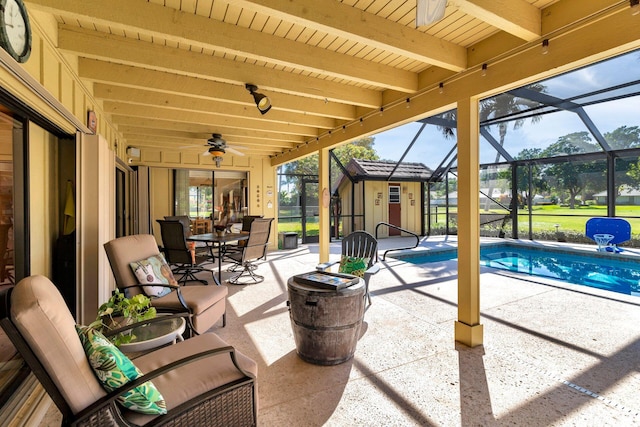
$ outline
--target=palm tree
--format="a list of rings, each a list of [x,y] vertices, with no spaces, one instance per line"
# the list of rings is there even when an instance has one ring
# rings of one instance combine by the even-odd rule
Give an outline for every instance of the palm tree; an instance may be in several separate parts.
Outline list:
[[[541,104],[532,100],[511,95],[511,94],[504,93],[484,100],[480,102],[480,119],[481,123],[486,120],[505,117],[536,108]],[[499,146],[504,147],[505,138],[507,134],[509,121],[501,121],[498,123],[499,139]],[[527,89],[538,92],[545,92],[546,88],[543,84],[535,83],[526,87]],[[523,126],[525,122],[525,118],[519,118],[511,121],[513,130],[517,130]],[[491,202],[491,196],[493,192],[492,180],[490,184],[484,210],[488,212]],[[535,115],[530,117],[531,123],[536,123],[540,121],[542,117],[541,115]],[[501,155],[499,151],[496,152],[495,163],[499,163]],[[488,130],[492,125],[485,125]],[[516,186],[516,183],[511,184]]]

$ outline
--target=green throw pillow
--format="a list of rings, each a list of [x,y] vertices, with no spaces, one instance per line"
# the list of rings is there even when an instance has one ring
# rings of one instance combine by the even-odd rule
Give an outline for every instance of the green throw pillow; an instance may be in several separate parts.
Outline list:
[[[110,392],[130,382],[143,375],[130,359],[126,356],[100,332],[92,328],[85,326],[76,325],[76,329],[88,359],[93,370],[105,390]],[[151,381],[148,381],[120,395],[116,400],[127,409],[145,414],[160,415],[167,413],[165,401],[163,397]]]
[[[358,277],[363,277],[366,270],[369,262],[369,258],[342,256],[340,261],[339,272],[354,275]]]
[[[162,284],[178,286],[178,284],[173,275],[170,268],[162,254],[158,254],[145,259],[130,263],[132,269],[140,285]],[[168,287],[158,286],[141,286],[148,297],[160,297],[169,294],[172,289]]]

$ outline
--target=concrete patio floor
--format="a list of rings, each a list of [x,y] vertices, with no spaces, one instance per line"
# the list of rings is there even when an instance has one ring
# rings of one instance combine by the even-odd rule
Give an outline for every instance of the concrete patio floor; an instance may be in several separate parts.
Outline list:
[[[370,280],[373,303],[366,312],[354,359],[336,366],[318,366],[304,362],[297,356],[287,305],[287,279],[293,275],[315,269],[318,259],[318,245],[301,245],[296,249],[273,251],[257,270],[267,278],[259,285],[229,286],[226,327],[212,330],[258,363],[259,426],[623,426],[640,424],[640,298],[590,288],[485,269],[481,270],[481,303],[484,345],[472,349],[454,342],[454,322],[457,317],[457,281],[455,260],[415,266],[389,257],[380,263],[381,271]],[[422,242],[427,247],[455,245],[455,240],[432,238]],[[399,239],[381,239],[379,248],[397,247]],[[41,426],[59,425],[53,410]],[[331,259],[339,259],[338,243],[332,244]]]

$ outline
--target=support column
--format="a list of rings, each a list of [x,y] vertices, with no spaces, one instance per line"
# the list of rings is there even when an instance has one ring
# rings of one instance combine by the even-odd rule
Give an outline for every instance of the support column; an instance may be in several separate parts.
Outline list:
[[[458,159],[458,309],[458,319],[455,323],[455,340],[471,347],[483,344],[483,327],[480,323],[479,252],[480,248],[479,227],[479,136],[478,99],[470,98],[458,101],[457,113]]]
[[[329,149],[319,149],[319,176],[318,180],[319,202],[319,263],[324,263],[329,261],[330,231],[330,209],[329,166],[330,162]]]

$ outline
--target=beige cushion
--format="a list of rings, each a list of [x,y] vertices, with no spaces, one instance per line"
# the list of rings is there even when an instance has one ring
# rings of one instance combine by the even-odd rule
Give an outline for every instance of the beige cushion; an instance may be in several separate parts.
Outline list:
[[[153,379],[155,385],[164,397],[169,411],[182,403],[207,391],[241,378],[242,374],[235,368],[228,353],[207,358],[194,362]],[[174,345],[166,347],[139,357],[135,359],[136,366],[144,373],[157,369],[171,362],[191,354],[215,348],[228,346],[229,345],[214,333],[205,333]],[[236,350],[237,361],[241,368],[257,378],[257,364],[252,360]],[[140,425],[149,421],[153,416],[138,414],[127,411],[126,416],[128,420]]]
[[[146,234],[137,234],[119,238],[106,243],[104,247],[110,262],[117,286],[122,287],[138,284],[138,281],[129,264],[130,262],[148,258],[149,257],[160,253],[155,239],[152,235]],[[133,294],[142,292],[139,288],[132,288],[128,290]]]
[[[87,360],[82,346],[75,329],[75,322],[58,290],[49,279],[43,276],[31,276],[20,281],[14,288],[11,298],[11,318],[64,397],[75,414],[106,394],[97,380]]]
[[[179,289],[188,306],[193,309],[194,314],[202,313],[217,302],[224,301],[228,293],[228,289],[226,286],[204,285],[197,285],[193,286],[184,286]],[[176,291],[159,298],[154,298],[152,303],[154,307],[175,308],[182,307],[179,302]]]
[[[188,307],[192,308],[193,317],[192,318],[193,325],[197,333],[204,333],[213,326],[222,316],[225,312],[226,308],[226,297],[229,289],[225,286],[212,286],[198,285],[196,286],[184,286],[180,288],[183,297]],[[181,310],[182,306],[178,300],[176,291],[162,297],[153,299],[152,305],[159,309],[168,308]]]
[[[156,255],[160,253],[155,239],[152,235],[141,234],[122,237],[107,242],[104,246],[118,287],[122,287],[137,284],[138,281],[129,265],[130,262]],[[226,309],[226,298],[228,291],[226,286],[198,285],[196,286],[184,286],[180,288],[187,305],[191,310],[193,326],[198,333],[206,332],[222,317]],[[162,297],[152,299],[152,305],[159,309],[168,308],[174,310],[183,310],[175,292],[171,293]],[[137,288],[131,288],[131,295],[142,292]]]

